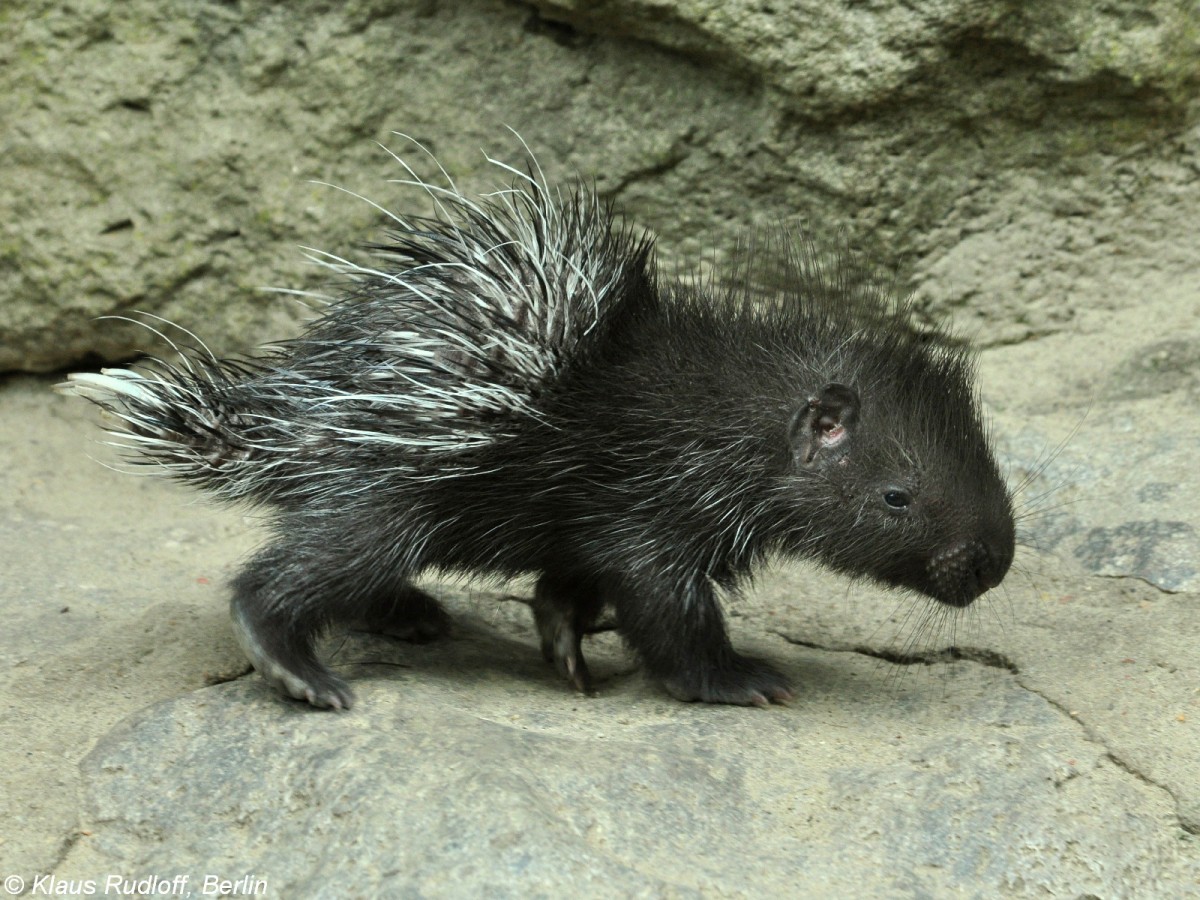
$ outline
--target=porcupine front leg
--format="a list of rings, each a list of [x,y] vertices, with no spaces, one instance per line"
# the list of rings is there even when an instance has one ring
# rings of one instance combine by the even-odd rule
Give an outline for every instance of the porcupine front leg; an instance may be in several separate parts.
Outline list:
[[[575,573],[545,572],[536,585],[532,607],[541,642],[542,655],[549,662],[581,692],[587,694],[592,692],[591,678],[581,648],[582,637],[592,630],[604,606],[603,593],[598,579]]]
[[[762,706],[791,698],[789,681],[764,661],[740,655],[731,646],[714,588],[707,578],[697,577],[674,585],[669,579],[623,578],[610,598],[617,611],[619,630],[642,659],[649,673],[660,680],[668,692],[680,700]]]
[[[232,616],[235,634],[244,652],[265,680],[282,693],[321,708],[347,709],[355,702],[351,688],[317,659],[313,646],[319,634],[332,624],[358,626],[412,640],[428,640],[445,633],[450,620],[436,600],[372,558],[324,547],[280,542],[261,550],[233,581]]]

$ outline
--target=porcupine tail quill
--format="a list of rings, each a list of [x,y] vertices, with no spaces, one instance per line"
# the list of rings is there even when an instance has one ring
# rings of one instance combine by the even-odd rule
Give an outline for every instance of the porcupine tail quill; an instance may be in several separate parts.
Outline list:
[[[185,352],[179,365],[158,364],[149,370],[112,369],[71,375],[64,388],[101,406],[119,421],[112,433],[139,463],[158,464],[166,474],[208,489],[224,499],[302,504],[315,491],[342,489],[331,475],[355,469],[356,454],[386,452],[389,471],[414,474],[454,468],[453,457],[504,437],[520,417],[537,417],[537,396],[581,358],[648,273],[649,242],[635,240],[591,189],[580,187],[563,194],[550,187],[532,159],[525,171],[487,157],[512,182],[504,189],[474,197],[462,194],[447,175],[445,186],[426,183],[398,156],[391,154],[410,176],[399,183],[419,188],[434,202],[434,216],[424,218],[395,215],[372,203],[392,221],[388,242],[369,246],[380,262],[373,266],[315,250],[310,257],[352,284],[299,338],[273,345],[262,357],[242,362]]]
[[[253,470],[261,467],[259,460],[278,438],[270,424],[282,413],[277,403],[261,393],[253,402],[239,384],[257,371],[253,363],[217,359],[206,352],[182,351],[170,339],[144,321],[138,321],[158,334],[180,352],[178,365],[159,361],[138,369],[106,368],[98,372],[70,373],[67,381],[55,386],[60,392],[82,397],[102,408],[110,421],[108,443],[124,451],[130,463],[157,468],[162,473],[213,491],[231,501],[252,494]],[[241,470],[250,465],[250,474]]]

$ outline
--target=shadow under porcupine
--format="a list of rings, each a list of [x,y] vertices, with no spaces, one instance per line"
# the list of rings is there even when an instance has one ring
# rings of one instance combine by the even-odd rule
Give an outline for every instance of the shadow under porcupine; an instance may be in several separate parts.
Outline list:
[[[553,190],[535,167],[525,172],[497,162],[513,183],[479,198],[413,178],[436,202],[434,218],[391,216],[394,228],[368,265],[327,258],[355,286],[297,337],[237,363],[191,352],[179,365],[73,374],[65,387],[116,415],[121,438],[137,458],[225,499],[260,505],[273,511],[273,538],[233,580],[232,618],[240,644],[262,676],[282,692],[320,707],[349,708],[352,690],[315,657],[314,640],[327,626],[352,624],[412,638],[437,637],[449,624],[440,604],[411,583],[425,569],[499,575],[538,574],[533,607],[544,653],[582,691],[591,685],[579,642],[606,609],[647,670],[679,699],[762,705],[791,696],[787,681],[766,663],[737,654],[729,642],[715,590],[732,589],[769,553],[792,554],[961,608],[1002,581],[1013,558],[1012,499],[993,458],[973,386],[973,358],[941,332],[915,334],[907,325],[907,307],[860,277],[853,257],[821,266],[798,239],[751,246],[723,289],[658,276],[651,241],[635,239],[589,187]]]

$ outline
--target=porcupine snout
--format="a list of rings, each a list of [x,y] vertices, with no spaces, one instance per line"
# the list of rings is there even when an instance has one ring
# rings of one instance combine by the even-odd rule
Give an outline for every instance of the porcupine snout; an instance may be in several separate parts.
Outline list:
[[[959,542],[930,559],[927,570],[935,598],[945,604],[964,608],[987,591],[1001,583],[1013,560],[1015,543],[1010,521],[990,530],[984,536]]]

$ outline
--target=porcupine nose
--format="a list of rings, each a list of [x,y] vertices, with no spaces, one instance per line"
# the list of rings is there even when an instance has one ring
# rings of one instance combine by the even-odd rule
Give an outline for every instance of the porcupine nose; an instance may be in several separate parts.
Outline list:
[[[960,581],[957,598],[946,601],[954,605],[965,606],[1003,581],[1013,561],[1015,546],[1015,530],[1011,510],[1005,506],[987,511],[978,521],[973,537],[963,542],[951,555],[956,560],[949,568],[957,570]]]
[[[1001,583],[1011,565],[1012,552],[983,543],[978,543],[974,548],[972,569],[977,597]]]
[[[1011,540],[1005,540],[1003,531],[998,538],[962,541],[933,558],[927,571],[933,588],[932,595],[941,602],[951,606],[964,607],[969,605],[982,594],[1001,583],[1012,563],[1013,547]]]

